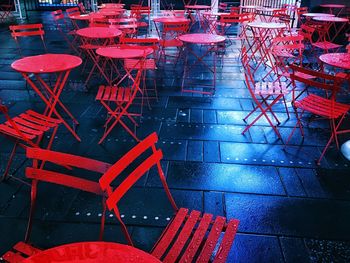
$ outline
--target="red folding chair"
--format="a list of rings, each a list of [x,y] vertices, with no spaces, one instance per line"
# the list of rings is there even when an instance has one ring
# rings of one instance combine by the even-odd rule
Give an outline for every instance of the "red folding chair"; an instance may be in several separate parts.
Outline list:
[[[128,111],[130,107],[133,103],[136,95],[140,90],[140,81],[143,69],[144,62],[144,58],[137,61],[140,66],[133,81],[132,87],[110,86],[100,86],[96,98],[96,100],[100,101],[103,106],[105,107],[108,112],[109,116],[106,121],[104,125],[105,130],[103,135],[98,143],[101,144],[116,125],[120,123],[123,128],[137,141],[139,141],[136,135],[136,128],[139,124],[134,120],[133,116],[138,116],[141,114],[136,114]],[[122,118],[126,117],[130,120],[134,127],[133,131],[131,130]]]
[[[162,58],[165,64],[166,62],[167,64],[167,57],[173,57],[175,61],[174,62],[175,66],[180,56],[180,52],[183,45],[182,40],[181,42],[178,38],[179,36],[188,32],[189,28],[190,21],[185,21],[187,22],[173,22],[169,23],[169,22],[163,24],[163,29],[160,38],[161,38],[160,43],[160,59]],[[177,50],[177,55],[176,53],[170,54],[170,50],[174,51],[173,50],[175,47]]]
[[[7,20],[11,15],[12,10],[14,6],[14,1],[12,0],[8,0],[7,4],[6,2],[5,4],[3,0],[1,4],[0,2],[0,22],[3,22]]]
[[[70,30],[69,25],[68,27],[67,22],[62,11],[63,10],[57,10],[52,12],[51,13],[52,17],[55,23],[57,29],[65,40],[69,46],[71,50],[72,50],[79,55],[81,53],[77,48],[78,45],[77,40],[76,30]],[[69,35],[73,37],[73,40],[69,39]]]
[[[300,67],[295,65],[290,65],[293,72],[290,76],[291,77],[294,88],[296,88],[296,81],[303,83],[308,87],[313,87],[322,91],[324,91],[325,96],[322,96],[311,93],[309,89],[308,95],[300,99],[296,98],[292,103],[297,120],[297,122],[287,140],[286,144],[290,141],[297,127],[298,127],[301,133],[302,137],[304,137],[303,126],[301,120],[305,112],[324,118],[329,120],[331,131],[331,135],[316,164],[320,165],[320,163],[327,150],[332,142],[335,141],[337,148],[339,148],[338,134],[350,133],[350,130],[341,130],[341,125],[346,115],[350,109],[350,105],[337,102],[336,99],[337,94],[341,88],[342,79],[335,76]],[[314,76],[314,79],[305,78],[300,74],[305,74]]]
[[[109,210],[114,212],[122,228],[124,234],[129,244],[133,245],[131,237],[125,224],[122,219],[118,206],[119,202],[131,187],[149,170],[156,165],[159,177],[168,199],[176,213],[176,215],[166,228],[152,250],[152,255],[166,263],[175,262],[210,262],[225,262],[235,237],[239,222],[237,219],[232,219],[227,222],[225,217],[219,216],[214,219],[213,214],[203,213],[194,210],[190,212],[187,208],[178,208],[169,190],[160,162],[163,156],[162,151],[156,148],[158,138],[156,133],[153,133],[137,145],[126,154],[116,163],[100,178],[99,182],[102,189],[107,195],[106,203]],[[114,187],[113,181],[128,167],[133,164],[135,160],[139,160],[142,155],[142,163],[129,173],[121,183]]]
[[[41,250],[32,246],[29,244],[21,241],[16,244],[8,251],[0,257],[1,262],[14,263],[22,262],[24,260],[29,257],[30,257],[35,254],[41,252]]]
[[[77,23],[74,19],[70,18],[73,16],[77,16],[81,14],[79,7],[72,7],[74,8],[70,8],[66,9],[66,13],[68,18],[70,19],[72,26],[73,29],[79,29],[79,27]]]
[[[4,173],[1,178],[1,182],[2,181],[8,178],[11,165],[18,146],[23,148],[32,147],[39,147],[43,137],[44,133],[52,129],[53,129],[50,139],[46,148],[50,149],[52,145],[54,139],[59,125],[62,121],[58,119],[51,118],[33,111],[29,110],[13,118],[9,116],[7,107],[0,104],[0,113],[4,114],[7,121],[4,123],[0,124],[0,134],[1,134],[15,142],[12,150],[6,167]],[[19,178],[14,178],[16,179],[21,181]]]
[[[99,236],[99,240],[102,240],[104,228],[106,207],[105,202],[105,196],[100,187],[97,181],[86,179],[86,174],[82,174],[83,170],[92,172],[96,174],[97,179],[110,168],[111,164],[87,158],[64,153],[57,152],[36,148],[27,148],[26,154],[27,158],[32,159],[33,163],[32,167],[27,167],[25,173],[26,177],[31,180],[31,202],[29,216],[25,238],[25,242],[29,241],[31,233],[34,213],[37,196],[38,182],[44,182],[63,186],[94,194],[102,197],[102,212]],[[50,163],[50,166],[39,166],[37,162]],[[64,167],[68,168],[65,171]]]
[[[255,81],[250,68],[247,55],[242,55],[242,61],[243,67],[245,71],[245,78],[247,87],[255,105],[253,109],[243,120],[246,122],[250,116],[255,113],[259,113],[245,128],[242,133],[243,134],[251,128],[260,118],[264,116],[267,121],[274,131],[280,140],[281,139],[283,141],[281,136],[277,128],[280,122],[273,110],[273,106],[282,101],[285,107],[288,120],[289,118],[289,113],[285,98],[285,97],[289,92],[287,89],[287,84],[283,82],[255,82]],[[277,125],[272,122],[271,117],[276,121]],[[246,54],[245,50],[243,49],[243,54]]]
[[[11,30],[11,35],[15,41],[20,54],[23,58],[23,54],[20,43],[19,44],[19,39],[23,37],[30,37],[39,36],[43,45],[46,54],[47,52],[47,48],[45,43],[44,36],[45,32],[42,24],[24,24],[22,25],[13,25],[9,26],[10,32]]]
[[[143,111],[144,99],[146,100],[149,108],[151,108],[150,101],[152,99],[158,100],[156,76],[157,62],[158,58],[159,42],[159,38],[130,38],[122,37],[120,40],[120,44],[129,47],[134,47],[139,48],[141,47],[146,49],[151,48],[153,51],[152,57],[146,58],[143,66],[142,79],[142,86],[141,91],[142,89],[141,100],[141,116]],[[125,59],[124,61],[125,67],[129,70],[140,70],[141,66],[137,59]],[[151,71],[151,74],[153,74],[153,77],[148,78],[152,80],[153,84],[153,88],[147,87],[146,82],[147,79],[146,77],[148,71]]]
[[[227,12],[228,8],[228,4],[226,3],[220,2],[218,5],[218,12]]]

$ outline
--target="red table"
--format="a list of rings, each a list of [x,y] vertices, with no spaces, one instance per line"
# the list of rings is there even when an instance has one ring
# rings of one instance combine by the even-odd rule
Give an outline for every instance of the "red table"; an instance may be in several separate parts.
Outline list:
[[[185,5],[185,9],[190,17],[192,17],[191,12],[194,12],[196,17],[192,18],[194,23],[196,20],[199,22],[200,28],[203,27],[203,22],[204,22],[201,16],[201,11],[207,11],[211,10],[211,6],[207,5]],[[196,18],[197,16],[197,19]]]
[[[321,4],[320,6],[324,8],[329,9],[329,11],[332,15],[334,13],[335,9],[339,9],[339,10],[336,14],[337,16],[340,12],[341,14],[341,11],[347,6],[340,4]]]
[[[88,13],[90,14],[85,14],[75,15],[69,16],[75,28],[78,29],[80,28],[77,22],[78,21],[82,21],[86,22],[85,24],[87,25],[90,20],[95,19],[101,19],[105,18],[105,16],[101,14],[95,13]]]
[[[96,68],[97,68],[102,75],[107,79],[103,66],[100,65],[97,57],[95,51],[98,47],[102,47],[110,44],[114,44],[114,39],[123,33],[119,30],[114,28],[98,27],[88,27],[86,28],[80,29],[76,31],[76,34],[81,37],[83,50],[85,50],[88,56],[93,62],[93,66],[85,82],[87,84]]]
[[[54,114],[61,120],[66,127],[78,141],[81,141],[79,137],[71,126],[66,122],[58,111],[56,106],[60,106],[63,110],[73,121],[73,126],[79,124],[78,122],[60,100],[59,98],[62,92],[71,70],[79,66],[82,62],[80,57],[64,54],[43,54],[45,55],[32,56],[23,58],[16,61],[11,64],[11,67],[22,74],[25,79],[44,102],[46,104],[46,108],[44,114],[50,117]],[[56,82],[53,87],[50,87],[51,83],[47,84],[40,75],[43,74],[51,74],[53,73],[57,74]],[[38,83],[36,84],[29,76],[33,73]]]
[[[313,17],[313,20],[327,23],[328,30],[327,35],[331,42],[333,42],[345,26],[348,24],[349,20],[350,19],[342,17],[326,16],[316,16],[318,17]],[[335,32],[333,38],[331,39],[329,35],[330,30],[333,25],[333,27]],[[342,25],[338,28],[336,27],[336,23],[342,23]]]
[[[320,61],[331,66],[336,67],[347,70],[350,70],[350,53],[327,53],[329,54],[324,54],[319,57]],[[346,159],[350,160],[350,140],[347,140],[341,147],[341,151],[344,156]],[[344,133],[350,132],[350,130],[345,130],[341,132]],[[350,82],[350,75],[348,73],[347,77]]]
[[[271,22],[252,22],[247,24],[252,30],[253,36],[254,34],[253,42],[249,43],[248,41],[249,48],[247,52],[251,51],[251,55],[249,59],[255,59],[256,64],[256,68],[254,69],[253,74],[256,72],[260,65],[264,64],[265,66],[270,67],[274,63],[271,56],[269,49],[271,45],[271,40],[276,37],[282,35],[284,29],[287,27],[286,24]],[[256,53],[260,53],[260,58],[256,58]]]
[[[106,242],[81,242],[79,243],[74,243],[63,245],[45,250],[34,255],[21,262],[26,263],[60,262],[64,263],[73,262],[77,263],[81,262],[88,263],[109,263],[116,262],[127,263],[131,262],[136,263],[161,263],[158,259],[151,255],[143,251],[131,246],[116,243]]]
[[[168,16],[164,17],[158,17],[153,19],[154,24],[159,38],[162,39],[165,37],[162,35],[164,32],[158,29],[157,23],[166,24],[171,24],[175,22],[184,23],[188,21],[189,21],[189,19],[184,17],[171,17]]]
[[[186,34],[179,36],[179,40],[181,40],[185,45],[187,52],[192,54],[197,60],[195,63],[190,66],[188,64],[188,53],[185,58],[183,79],[182,82],[182,92],[188,92],[204,94],[211,95],[215,92],[216,84],[216,60],[218,48],[218,44],[225,42],[226,37],[214,34],[202,33],[197,33],[193,34]],[[191,69],[195,64],[200,63],[213,74],[213,80],[212,84],[202,84],[203,88],[195,87],[191,89],[190,87],[185,88],[185,78],[190,77]],[[203,54],[197,55],[191,47],[191,44],[201,45],[202,47],[207,49]],[[214,52],[212,68],[211,66],[204,62],[203,58],[209,54],[210,52]],[[205,90],[210,88],[210,91]]]

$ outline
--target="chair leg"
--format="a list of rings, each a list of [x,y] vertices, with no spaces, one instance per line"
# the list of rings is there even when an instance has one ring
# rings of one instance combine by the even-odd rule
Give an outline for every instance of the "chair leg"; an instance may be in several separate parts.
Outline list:
[[[100,230],[99,237],[99,241],[102,241],[103,239],[104,229],[105,225],[106,209],[106,199],[107,198],[103,197],[102,202],[102,206],[103,208],[101,220]]]
[[[10,157],[6,166],[4,173],[0,179],[0,182],[4,181],[8,178],[8,174],[14,157],[18,144],[18,143],[17,141],[14,145],[14,146],[11,152]]]
[[[26,243],[29,241],[32,227],[32,224],[35,207],[37,193],[37,189],[38,181],[36,180],[32,180],[31,193],[31,201],[30,210],[27,227],[25,237],[25,241]]]

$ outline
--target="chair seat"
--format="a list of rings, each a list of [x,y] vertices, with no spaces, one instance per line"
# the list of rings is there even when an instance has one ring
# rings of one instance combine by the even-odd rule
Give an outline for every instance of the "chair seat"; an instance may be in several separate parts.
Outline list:
[[[124,102],[129,102],[132,96],[132,90],[130,87],[124,88],[126,87],[109,86],[105,86],[101,85],[96,96],[96,100],[105,101]]]
[[[140,60],[136,59],[126,59],[125,58],[124,63],[125,68],[130,69],[141,69],[141,65]],[[146,59],[144,64],[142,68],[144,69],[148,69],[155,70],[156,68],[156,66],[155,59]]]
[[[18,242],[12,249],[4,254],[1,258],[6,262],[20,262],[24,260],[24,259],[33,255],[41,251],[40,249],[32,247],[32,246],[26,243],[22,242]]]
[[[202,216],[201,212],[194,210],[190,211],[185,208],[180,208],[171,223],[170,223],[162,234],[160,239],[156,244],[151,254],[166,263],[175,262],[193,262],[195,258],[197,262],[209,262],[213,253],[216,253],[213,262],[225,262],[236,234],[239,222],[238,220],[234,219],[230,220],[227,224],[225,217],[219,216],[214,219],[212,214],[204,213]]]
[[[164,40],[160,41],[160,45],[164,47],[179,47],[183,46],[183,45],[182,41],[181,41],[177,39],[172,39],[170,40]]]
[[[285,82],[280,83],[278,82],[259,82],[255,83],[255,88],[254,93],[261,96],[262,95],[279,95],[283,94],[284,95],[288,93],[287,86]]]
[[[325,49],[326,50],[340,48],[342,45],[335,44],[327,41],[324,41],[320,42],[312,43],[312,46],[317,47],[321,49]]]
[[[296,76],[308,79],[313,79],[316,77],[305,73],[300,72],[296,72],[295,74]],[[291,73],[287,72],[283,72],[282,75],[285,77],[290,78]]]
[[[274,49],[273,49],[271,53],[275,56],[279,57],[288,58],[295,58],[297,57],[293,55],[290,51],[280,48],[276,48]]]
[[[344,114],[350,109],[350,105],[339,103],[332,100],[328,99],[312,94],[309,95],[301,100],[295,102],[295,106],[298,108],[306,110],[316,115],[331,119],[335,119],[338,118]]]
[[[350,79],[350,74],[343,72],[338,72],[337,74],[336,72],[336,77],[338,77],[342,79]]]
[[[43,133],[51,128],[57,127],[62,121],[58,119],[51,118],[41,114],[35,112],[31,110],[29,110],[23,113],[16,117],[12,118],[12,120],[16,125],[21,133],[31,141],[39,136],[43,135]],[[22,139],[22,137],[16,129],[14,129],[10,122],[6,120],[6,122],[0,125],[0,132],[13,137],[20,139]]]

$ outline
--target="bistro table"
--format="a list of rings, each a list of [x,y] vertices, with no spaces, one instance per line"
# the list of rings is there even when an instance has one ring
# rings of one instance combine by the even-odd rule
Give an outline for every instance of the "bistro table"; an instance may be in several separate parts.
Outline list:
[[[103,263],[120,262],[127,263],[131,262],[136,263],[162,263],[157,258],[141,250],[134,247],[117,243],[105,242],[81,242],[75,243],[67,244],[51,248],[37,253],[22,261],[24,263],[41,263],[60,262],[64,263],[73,262],[95,263],[99,262]]]
[[[86,26],[92,19],[102,19],[106,17],[102,14],[96,13],[90,13],[88,14],[82,14],[69,16],[75,28],[77,29],[81,28],[77,22],[77,21],[81,21],[85,22]]]
[[[247,52],[251,51],[251,59],[254,58],[257,63],[256,67],[254,71],[255,73],[262,63],[263,63],[267,66],[271,67],[273,62],[269,51],[270,45],[271,40],[276,37],[282,35],[283,31],[287,26],[283,23],[267,22],[252,22],[247,24],[252,30],[254,37],[255,35],[253,42],[249,44],[249,48]],[[256,53],[260,53],[260,59],[256,58]]]
[[[342,4],[321,4],[320,7],[328,9],[331,14],[335,13],[335,10],[338,9],[340,10],[335,14],[337,15],[341,13],[341,12],[346,6]]]
[[[225,42],[226,37],[214,34],[202,33],[196,33],[192,34],[186,34],[179,36],[179,40],[181,40],[185,45],[186,49],[188,53],[185,58],[183,79],[182,82],[182,92],[188,92],[204,94],[211,95],[215,92],[216,84],[216,63],[218,47],[218,44]],[[201,84],[202,87],[198,87],[190,88],[189,85],[185,89],[185,79],[190,76],[193,72],[190,68],[197,64],[200,64],[210,71],[213,75],[213,80],[212,84]],[[198,56],[191,47],[191,44],[202,45],[200,46],[208,49]],[[202,59],[207,56],[210,52],[214,52],[212,67]],[[188,64],[188,54],[190,53],[198,60],[190,66]]]
[[[202,27],[204,22],[201,16],[201,11],[207,11],[211,10],[211,6],[207,5],[185,5],[185,10],[186,10],[188,14],[193,20],[193,24],[192,25],[194,24],[196,20],[199,22],[199,26]],[[191,14],[193,12],[195,13],[195,17],[193,18]]]
[[[94,71],[98,69],[99,71],[106,80],[109,80],[105,73],[104,70],[99,63],[98,58],[96,55],[95,51],[98,47],[102,47],[110,44],[114,44],[114,39],[122,34],[121,30],[113,28],[101,27],[88,27],[86,28],[80,29],[76,31],[76,34],[81,37],[82,44],[81,46],[93,63],[93,66],[85,82],[86,85],[89,81]]]
[[[349,19],[344,17],[325,16],[315,16],[317,17],[313,17],[313,20],[327,23],[328,31],[326,32],[331,42],[333,42],[339,34],[349,22]],[[333,38],[330,38],[330,31],[333,25],[334,29],[334,34]],[[337,28],[336,23],[342,23],[342,25]]]
[[[324,54],[319,57],[320,61],[331,66],[347,70],[350,70],[350,53],[327,53],[329,54]],[[350,160],[350,140],[347,140],[341,147],[341,151],[345,158],[349,160]],[[345,133],[350,132],[350,130],[346,130],[339,132],[340,133]],[[348,73],[347,77],[350,82],[350,76]]]
[[[73,126],[80,124],[78,122],[66,107],[60,100],[59,98],[62,92],[71,70],[81,65],[82,61],[80,57],[64,54],[43,54],[45,55],[30,56],[17,60],[10,65],[15,70],[21,73],[21,74],[43,101],[47,105],[44,114],[49,117],[50,117],[54,114],[61,120],[66,127],[79,142],[81,140],[74,130],[63,118],[57,109],[57,105],[73,120]],[[50,87],[51,84],[49,79],[49,84],[45,82],[41,75],[42,74],[56,74],[57,76],[56,82],[53,87]],[[29,75],[34,74],[37,81],[37,85]]]

